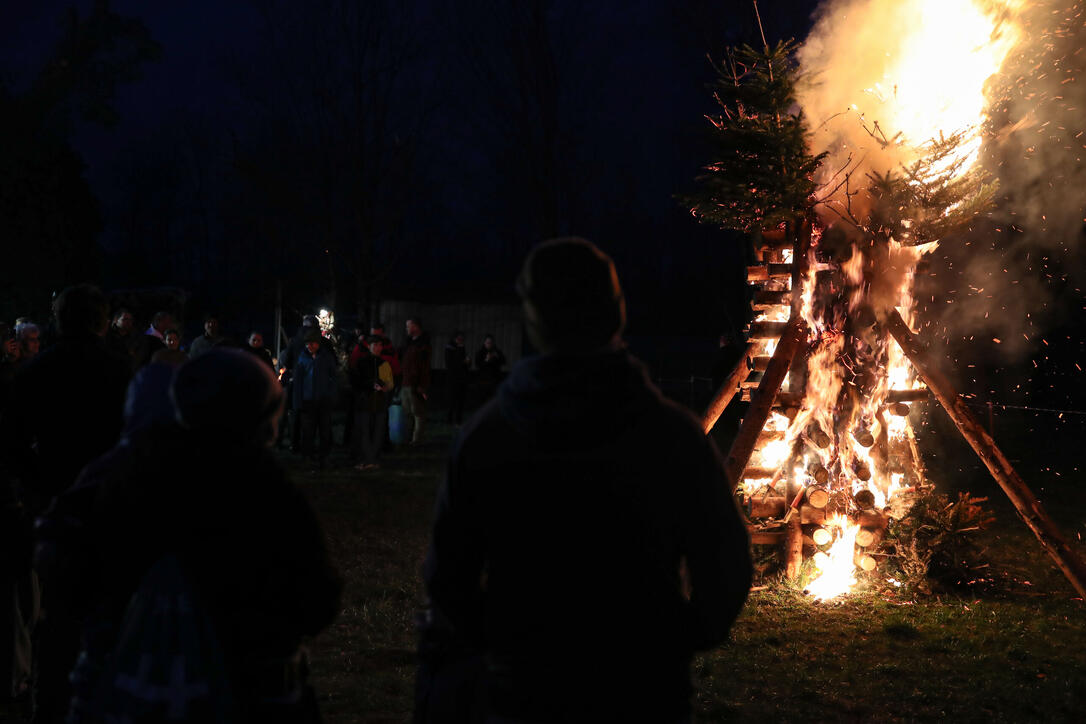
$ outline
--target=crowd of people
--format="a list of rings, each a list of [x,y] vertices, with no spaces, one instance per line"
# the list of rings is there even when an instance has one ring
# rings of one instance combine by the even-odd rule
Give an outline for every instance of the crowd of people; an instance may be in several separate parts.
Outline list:
[[[104,340],[109,349],[129,362],[133,373],[153,362],[176,366],[222,346],[246,350],[276,372],[285,388],[287,420],[278,443],[310,461],[317,470],[325,468],[333,447],[333,411],[340,408],[344,414],[342,446],[347,449],[350,464],[360,471],[377,469],[379,454],[390,447],[389,408],[400,404],[409,445],[422,442],[432,390],[432,347],[419,318],[406,319],[403,345],[394,345],[382,322],[355,325],[351,333],[335,329],[323,329],[316,314],[303,317],[300,328],[276,360],[266,345],[262,331],[252,330],[240,342],[221,331],[219,314],[207,314],[203,322],[203,333],[184,343],[175,315],[167,310],[155,313],[143,333],[136,329],[134,313],[123,307],[113,311]],[[479,404],[493,395],[504,374],[507,359],[488,333],[473,357],[465,348],[465,333],[455,329],[445,349],[445,390],[449,424],[462,424],[471,380]],[[13,327],[0,324],[5,341],[0,357],[0,406],[18,370],[28,364],[40,351],[42,328],[23,317]]]
[[[432,396],[431,344],[419,318],[406,319],[404,344],[393,346],[380,323],[355,329],[347,344],[323,332],[317,317],[306,317],[280,360],[273,359],[256,331],[241,345],[229,345],[216,315],[206,316],[202,334],[183,349],[175,318],[163,311],[139,334],[129,310],[112,310],[100,289],[83,284],[64,290],[53,303],[54,339],[42,348],[43,329],[20,319],[5,342],[0,428],[0,705],[23,706],[35,724],[130,722],[319,722],[303,641],[327,627],[338,613],[342,585],[314,510],[286,473],[277,441],[324,465],[332,445],[331,416],[342,376],[350,389],[345,442],[358,471],[372,470],[388,440],[389,407],[397,397],[414,445],[422,441]],[[690,721],[691,656],[722,641],[745,600],[751,577],[749,540],[729,491],[720,455],[689,412],[665,399],[621,342],[626,306],[612,261],[588,241],[566,238],[542,244],[529,256],[518,282],[529,338],[541,354],[521,360],[503,380],[504,356],[489,334],[473,358],[457,331],[445,349],[450,422],[462,422],[469,371],[474,367],[490,398],[459,430],[439,493],[423,579],[430,602],[421,618],[415,717],[417,722]]]
[[[107,297],[94,286],[81,285],[64,290],[54,301],[52,343],[41,350],[21,321],[13,344],[5,344],[3,401],[0,410],[0,621],[0,702],[32,714],[34,722],[164,721],[164,707],[188,707],[190,721],[317,721],[316,700],[308,684],[302,639],[325,628],[338,612],[341,580],[331,563],[317,518],[272,451],[285,398],[283,386],[264,354],[216,345],[217,319],[206,320],[203,343],[183,352],[169,314],[156,314],[146,335],[133,331],[133,314],[119,309],[111,317]],[[188,698],[178,703],[178,675]]]
[[[0,328],[0,448],[0,700],[34,713],[34,722],[95,722],[154,705],[155,675],[124,696],[104,684],[135,673],[117,670],[116,649],[136,649],[155,622],[131,617],[131,607],[151,579],[163,583],[179,597],[207,602],[207,622],[230,622],[229,635],[218,635],[211,646],[223,649],[226,665],[251,688],[216,694],[248,715],[285,694],[293,698],[292,721],[309,720],[303,709],[311,706],[298,643],[329,624],[340,592],[314,516],[267,447],[285,447],[322,469],[332,451],[332,410],[342,411],[348,463],[361,473],[377,468],[382,451],[389,449],[389,408],[400,405],[408,445],[422,442],[432,393],[431,344],[418,317],[406,320],[403,345],[394,346],[381,322],[357,326],[350,335],[322,328],[317,317],[307,315],[277,360],[256,329],[239,341],[223,333],[218,314],[205,315],[202,333],[184,344],[177,317],[169,311],[155,312],[142,332],[129,308],[111,309],[102,291],[84,284],[64,291],[55,301],[51,322],[40,325],[24,317]],[[451,421],[462,422],[471,357],[463,348],[464,334],[455,332],[449,345],[458,363],[447,379]],[[477,354],[481,385],[492,392],[501,376],[504,357],[489,334]],[[203,653],[178,641],[178,653],[196,667]],[[230,569],[229,561],[243,554],[261,562]],[[184,473],[186,460],[199,460],[199,474]],[[290,529],[285,538],[275,533],[274,520]],[[270,684],[276,681],[292,682],[284,691]]]

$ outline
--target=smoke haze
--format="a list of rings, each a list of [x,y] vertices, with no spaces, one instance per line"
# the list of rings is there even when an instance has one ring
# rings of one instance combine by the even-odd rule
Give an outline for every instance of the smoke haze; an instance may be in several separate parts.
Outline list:
[[[984,8],[996,21],[995,44],[1000,54],[1009,50],[998,74],[989,81],[979,111],[971,97],[942,97],[924,84],[966,88],[977,71],[971,54],[980,43],[967,22],[975,6],[968,0],[831,0],[816,9],[813,30],[797,54],[804,77],[798,96],[811,128],[813,151],[830,151],[820,180],[830,188],[842,179],[833,175],[848,164],[863,161],[851,184],[851,191],[866,181],[865,172],[894,170],[915,160],[919,129],[932,127],[933,119],[985,118],[979,160],[1000,184],[995,208],[958,238],[945,239],[918,280],[917,297],[921,314],[931,328],[929,336],[944,340],[950,355],[968,356],[970,346],[982,356],[972,361],[1022,361],[1031,356],[1043,366],[1052,339],[1042,340],[1051,328],[1069,324],[1082,313],[1082,250],[1086,235],[1086,85],[1081,77],[1086,56],[1086,14],[1083,1],[982,2]],[[1080,343],[1067,335],[1058,364],[1086,366]],[[917,28],[925,24],[925,36],[932,38],[922,55],[909,48]],[[857,215],[867,212],[860,195],[851,202]],[[901,132],[910,143],[879,143]],[[937,129],[948,134],[961,129],[952,125]],[[946,80],[970,80],[958,86]]]

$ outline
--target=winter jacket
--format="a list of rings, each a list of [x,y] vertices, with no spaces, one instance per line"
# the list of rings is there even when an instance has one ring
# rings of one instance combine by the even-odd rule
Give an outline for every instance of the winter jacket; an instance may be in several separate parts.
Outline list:
[[[310,354],[307,349],[303,349],[295,364],[292,385],[293,404],[296,409],[300,409],[306,400],[329,400],[334,399],[336,392],[337,361],[333,353],[328,352],[322,345],[315,356]]]
[[[122,425],[122,413],[127,385],[131,374],[131,361],[113,353],[101,337],[89,335],[64,337],[54,346],[45,350],[17,373],[6,408],[0,414],[0,443],[4,448],[3,460],[24,483],[28,496],[29,513],[36,515],[42,511],[51,498],[72,484],[83,466],[116,444]]]
[[[224,337],[218,336],[213,337],[203,334],[194,339],[191,343],[188,351],[190,357],[195,358],[224,343]]]
[[[407,340],[401,350],[402,385],[406,387],[414,387],[425,391],[430,388],[431,376],[431,364],[432,350],[428,334],[423,333],[417,338]]]
[[[470,367],[470,361],[468,360],[466,348],[449,342],[444,349],[445,361],[445,366],[449,382],[453,384],[466,384],[468,380],[468,374]]]
[[[352,352],[349,367],[352,388],[354,389],[357,409],[369,412],[378,413],[384,412],[388,406],[388,396],[391,392],[394,384],[390,365],[380,357],[375,357],[362,345],[358,345]],[[380,392],[373,388],[379,382],[383,388]]]
[[[465,427],[455,443],[439,495],[424,579],[435,609],[450,622],[458,638],[486,652],[488,695],[497,714],[513,718],[582,721],[678,721],[689,714],[689,666],[693,653],[722,643],[746,598],[752,575],[748,536],[729,491],[721,457],[689,412],[664,399],[641,364],[623,352],[584,356],[541,356],[520,361],[492,400]],[[686,599],[679,573],[685,566],[692,594]]]
[[[119,464],[102,470],[92,519],[93,548],[101,560],[99,603],[87,626],[86,643],[90,657],[110,651],[110,640],[144,574],[165,555],[175,555],[187,564],[211,616],[235,695],[243,701],[277,682],[269,681],[266,663],[284,660],[297,651],[303,637],[315,635],[332,621],[338,610],[342,583],[329,558],[323,533],[310,505],[268,449],[236,443],[218,436],[174,428],[156,428],[139,438]],[[167,461],[193,459],[207,465],[198,476]]]
[[[502,369],[506,362],[504,355],[496,346],[488,351],[485,347],[481,347],[477,352],[475,358],[475,363],[476,367],[479,372],[479,378],[482,383],[496,386],[501,381],[502,373]],[[488,353],[490,357],[488,360]]]

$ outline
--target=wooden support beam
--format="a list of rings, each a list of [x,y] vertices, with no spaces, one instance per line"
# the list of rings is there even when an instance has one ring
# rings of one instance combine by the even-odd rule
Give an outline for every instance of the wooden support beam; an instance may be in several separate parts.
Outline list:
[[[779,518],[784,516],[788,506],[788,502],[785,496],[774,495],[770,496],[764,496],[760,494],[755,494],[748,499],[746,507],[748,513],[751,518]]]
[[[779,530],[771,531],[750,530],[750,535],[751,543],[755,545],[778,545],[784,537],[784,532]]]
[[[769,263],[758,265],[748,266],[747,271],[747,279],[748,283],[766,282],[772,280],[779,279],[781,280],[790,278],[792,274],[792,264],[784,263]]]
[[[770,442],[778,441],[784,439],[786,435],[786,431],[782,430],[763,430],[759,433],[757,446],[761,446]]]
[[[770,305],[774,306],[791,304],[791,292],[787,290],[767,290],[759,289],[754,292],[753,304]]]
[[[920,389],[906,390],[890,390],[887,395],[887,402],[891,403],[921,401],[928,399],[929,390],[925,387]]]
[[[729,452],[726,464],[726,469],[733,491],[740,481],[742,472],[746,466],[757,443],[757,439],[769,416],[775,399],[787,373],[793,357],[806,337],[806,324],[801,318],[795,317],[789,322],[786,330],[780,340],[764,375],[761,385],[752,397],[752,402]]]
[[[1013,468],[1009,461],[974,416],[946,378],[928,358],[915,336],[897,311],[893,310],[884,323],[956,426],[1012,502],[1021,517],[1078,593],[1086,599],[1086,565],[1071,547],[1036,497]]]
[[[797,408],[802,404],[802,396],[796,393],[786,392],[781,392],[777,394],[773,404],[774,409]],[[754,391],[747,388],[742,388],[742,401],[752,401],[754,397]]]
[[[778,339],[785,330],[787,326],[788,322],[782,321],[755,321],[750,323],[750,329],[748,335],[748,339],[752,340],[767,339]]]
[[[772,251],[781,251],[793,248],[793,243],[792,239],[782,237],[780,238],[768,238],[763,236],[761,240],[754,242],[755,250],[759,252]]]
[[[710,432],[725,409],[739,390],[741,384],[750,373],[750,360],[757,343],[749,343],[745,352],[713,397],[702,416],[702,426],[706,435]]]
[[[801,319],[803,281],[809,272],[811,233],[811,225],[809,219],[797,219],[787,225],[793,246],[793,265],[790,288],[791,319]],[[782,553],[784,557],[785,573],[789,580],[796,580],[801,575],[803,559],[803,533],[801,520],[802,512],[800,516],[792,516],[788,522],[788,534],[783,545]],[[807,368],[810,351],[809,345],[802,345],[803,352],[794,355],[789,368],[789,373],[795,402],[790,407],[797,408],[802,404],[803,394],[807,385]],[[791,479],[786,494],[790,496],[797,495],[800,489],[801,483],[798,479]]]

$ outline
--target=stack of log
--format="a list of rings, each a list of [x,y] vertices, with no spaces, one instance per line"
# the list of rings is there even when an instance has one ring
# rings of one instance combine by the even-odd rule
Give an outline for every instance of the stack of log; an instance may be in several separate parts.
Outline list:
[[[928,389],[890,389],[875,416],[880,434],[871,434],[875,421],[859,419],[859,401],[870,398],[881,373],[885,373],[887,351],[892,336],[989,469],[1077,591],[1086,597],[1086,567],[1071,549],[987,433],[983,431],[942,376],[927,363],[908,326],[894,310],[887,319],[877,319],[871,308],[861,307],[845,320],[844,366],[851,373],[834,409],[835,430],[824,430],[816,423],[801,435],[803,442],[825,449],[834,438],[865,450],[845,470],[840,458],[828,463],[833,469],[817,464],[802,468],[798,440],[784,464],[776,468],[750,463],[756,450],[786,438],[783,431],[765,428],[772,411],[780,412],[792,421],[802,408],[810,349],[807,326],[800,313],[800,282],[808,272],[811,226],[800,219],[779,229],[765,231],[753,242],[757,263],[747,268],[747,281],[755,287],[751,308],[760,316],[750,325],[747,352],[728,376],[702,417],[706,434],[736,395],[751,403],[726,459],[727,474],[734,489],[741,492],[754,544],[782,545],[788,578],[798,577],[805,550],[809,555],[832,542],[834,534],[824,525],[831,513],[845,513],[857,526],[854,563],[867,572],[878,566],[872,552],[886,533],[891,509],[877,510],[873,492],[852,487],[900,473],[913,486],[923,481],[922,461],[909,425],[905,439],[891,442],[887,435],[889,417],[909,415],[912,404],[928,399]],[[839,275],[829,286],[842,299],[848,283]],[[756,492],[743,490],[744,480],[762,485]],[[867,268],[862,283],[869,286],[873,271]]]

